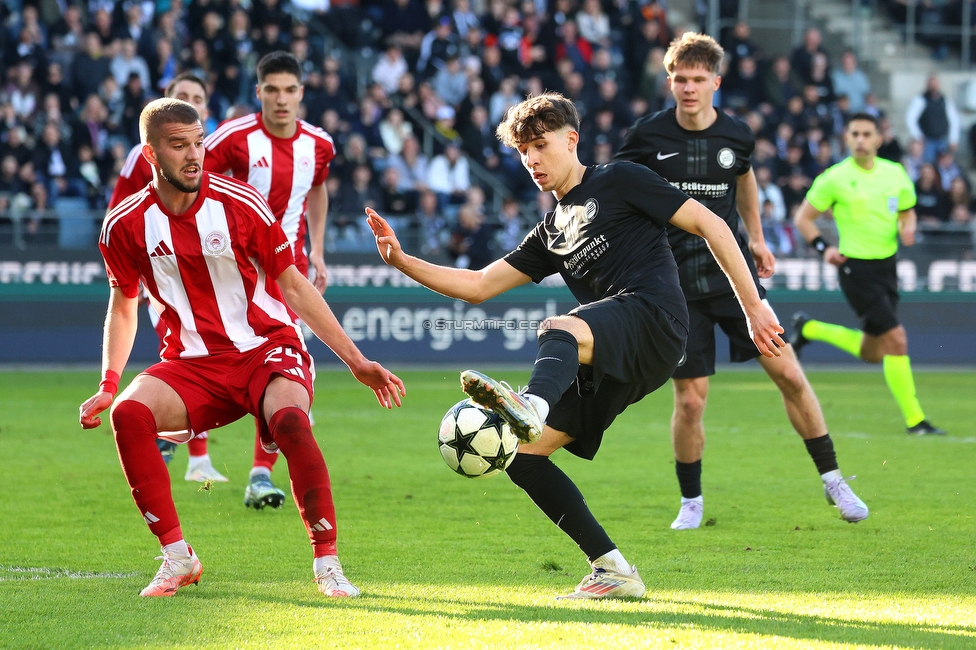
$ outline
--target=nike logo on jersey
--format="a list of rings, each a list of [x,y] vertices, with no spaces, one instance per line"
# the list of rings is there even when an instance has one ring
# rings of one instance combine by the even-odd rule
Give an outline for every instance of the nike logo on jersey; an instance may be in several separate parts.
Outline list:
[[[670,158],[679,154],[681,152],[676,152],[667,154],[663,154],[663,152],[658,152],[656,157],[658,161],[663,160]]]
[[[270,166],[266,158],[267,157],[262,156],[251,168],[270,168]]]

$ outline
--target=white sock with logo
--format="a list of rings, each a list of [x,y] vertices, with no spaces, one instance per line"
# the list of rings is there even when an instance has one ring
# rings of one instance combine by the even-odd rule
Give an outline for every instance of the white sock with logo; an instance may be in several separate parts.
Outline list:
[[[187,543],[182,539],[178,541],[164,546],[162,548],[163,553],[168,556],[174,556],[182,558],[186,558],[190,557],[190,552]]]
[[[525,393],[523,396],[534,406],[544,424],[550,411],[550,405],[546,400],[539,396],[529,393]]]
[[[316,576],[324,574],[328,568],[336,568],[341,570],[341,565],[338,559],[337,555],[327,555],[325,556],[313,558],[313,572]]]
[[[249,479],[254,479],[256,476],[263,475],[270,480],[271,470],[266,467],[262,466],[258,466],[251,469],[249,475]]]
[[[843,478],[843,476],[839,469],[822,474],[821,477],[824,484]]]

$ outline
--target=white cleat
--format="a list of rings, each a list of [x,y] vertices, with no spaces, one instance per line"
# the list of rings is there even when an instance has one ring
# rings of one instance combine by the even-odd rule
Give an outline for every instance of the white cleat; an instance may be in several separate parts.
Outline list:
[[[824,493],[829,504],[833,505],[839,510],[841,518],[851,524],[868,518],[869,510],[865,503],[855,495],[843,477],[839,477],[824,484]]]
[[[199,463],[192,463],[189,465],[184,477],[186,481],[204,482],[208,481],[219,482],[229,482],[229,479],[217,471],[213,466],[209,458]]]
[[[141,591],[140,596],[147,597],[167,597],[174,596],[179,588],[188,585],[198,583],[203,571],[203,567],[194,551],[190,547],[190,557],[183,557],[170,553],[165,553],[155,559],[162,559],[163,563],[152,581]]]
[[[563,596],[558,596],[557,599],[592,599],[615,598],[638,598],[644,595],[646,588],[635,567],[631,566],[632,572],[628,574],[602,568],[594,568],[592,573],[584,577],[573,593]]]
[[[502,382],[498,382],[477,371],[464,370],[460,377],[463,391],[477,404],[497,414],[510,425],[511,430],[522,443],[532,443],[540,439],[543,431],[544,423],[535,407],[531,402]]]
[[[675,530],[681,530],[696,529],[700,527],[703,516],[703,496],[700,496],[690,499],[682,497],[682,504],[677,517],[670,527]]]
[[[359,597],[361,591],[347,579],[344,574],[341,566],[329,566],[321,573],[316,575],[314,579],[320,592],[331,598]]]

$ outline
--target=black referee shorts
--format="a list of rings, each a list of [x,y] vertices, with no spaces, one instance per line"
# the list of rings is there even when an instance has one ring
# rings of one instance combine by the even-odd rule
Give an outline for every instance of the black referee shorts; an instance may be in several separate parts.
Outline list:
[[[674,372],[673,379],[690,379],[715,375],[716,344],[715,335],[715,325],[719,326],[729,339],[729,349],[730,361],[737,363],[746,361],[758,357],[760,353],[749,333],[747,321],[740,305],[734,294],[730,293],[716,296],[688,301],[690,322],[689,335],[686,353],[686,360]]]
[[[660,387],[669,379],[683,352],[687,333],[681,323],[646,297],[636,294],[621,294],[579,307],[569,313],[585,321],[592,331],[594,339],[593,365],[581,365],[575,382],[552,408],[547,420],[547,425],[576,439],[565,448],[573,454],[591,460],[600,448],[604,432],[624,409]]]
[[[879,336],[898,326],[897,307],[899,299],[896,255],[883,259],[857,259],[849,258],[839,269],[838,277],[840,286],[848,302],[862,322],[862,329],[867,335]]]

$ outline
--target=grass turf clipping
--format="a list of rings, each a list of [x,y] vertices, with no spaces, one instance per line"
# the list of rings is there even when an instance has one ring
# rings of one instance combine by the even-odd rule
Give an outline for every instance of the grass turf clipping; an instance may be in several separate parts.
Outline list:
[[[553,647],[871,647],[970,648],[976,646],[976,524],[974,520],[976,441],[972,412],[976,373],[917,373],[918,393],[927,415],[950,433],[944,438],[909,438],[880,373],[811,372],[845,476],[857,475],[851,486],[872,510],[868,520],[847,525],[827,503],[813,463],[790,426],[775,387],[760,371],[719,373],[710,386],[703,482],[707,526],[693,532],[668,529],[680,503],[668,433],[672,396],[669,385],[629,409],[613,424],[595,461],[585,462],[559,451],[553,458],[576,481],[597,517],[648,585],[641,600],[580,603],[553,600],[570,591],[589,569],[578,549],[504,476],[474,482],[453,474],[439,456],[435,433],[443,413],[461,397],[456,371],[401,373],[409,389],[403,410],[388,412],[346,372],[319,372],[314,429],[330,468],[337,506],[340,556],[348,575],[364,592],[358,600],[330,601],[318,593],[312,580],[310,546],[290,495],[280,511],[244,509],[242,501],[253,449],[253,425],[249,418],[211,433],[210,454],[216,468],[232,480],[203,491],[182,479],[188,455],[181,445],[169,469],[183,530],[206,568],[199,586],[185,587],[173,599],[140,599],[138,594],[158,569],[158,547],[132,503],[106,422],[96,431],[82,431],[77,424],[78,406],[97,385],[96,373],[56,372],[0,373],[0,435],[4,456],[0,528],[0,647],[136,647]],[[288,485],[284,458],[272,475],[278,486]],[[525,372],[496,373],[514,385],[526,379]]]

